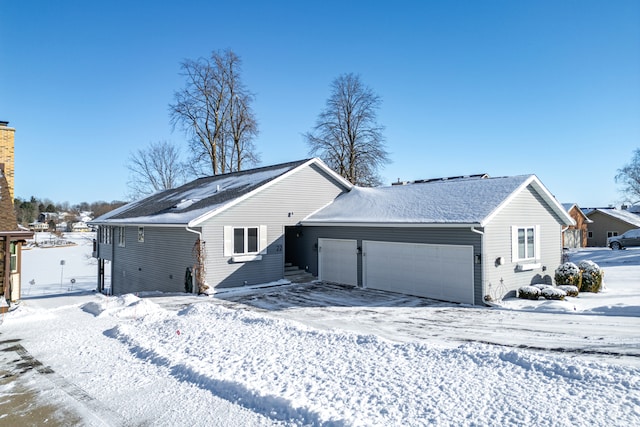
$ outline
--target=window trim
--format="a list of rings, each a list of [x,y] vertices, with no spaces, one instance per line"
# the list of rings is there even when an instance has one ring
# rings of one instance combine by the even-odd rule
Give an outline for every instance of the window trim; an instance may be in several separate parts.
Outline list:
[[[121,247],[125,247],[126,245],[126,239],[125,228],[124,226],[120,226],[118,232],[118,246]]]
[[[223,255],[229,257],[233,257],[233,261],[242,262],[257,260],[261,260],[262,256],[259,256],[267,253],[267,225],[257,225],[235,226],[223,226],[223,235],[224,248]],[[258,250],[249,252],[248,249],[249,241],[248,237],[249,229],[256,229],[257,233],[256,239],[257,249]],[[241,229],[243,230],[243,252],[235,252],[235,235],[236,231]]]
[[[533,262],[540,259],[540,225],[519,225],[517,226],[511,226],[511,233],[512,257],[512,262]],[[525,256],[520,258],[519,243],[518,237],[520,229],[524,231],[525,242],[524,243]],[[533,230],[533,256],[530,256],[527,241],[527,230],[531,229]]]
[[[18,271],[18,243],[14,242],[10,242],[10,272],[13,273],[17,273]]]

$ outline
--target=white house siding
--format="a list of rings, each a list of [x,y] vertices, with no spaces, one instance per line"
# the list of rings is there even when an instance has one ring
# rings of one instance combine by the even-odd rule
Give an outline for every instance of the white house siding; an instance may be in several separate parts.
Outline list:
[[[184,227],[155,227],[145,226],[144,231],[144,242],[138,242],[138,227],[125,227],[125,247],[119,246],[119,239],[120,227],[114,227],[113,239],[112,243],[114,259],[111,280],[113,293],[118,294],[147,291],[178,292],[185,292],[185,283],[184,283],[186,268],[194,266],[193,247],[197,238],[196,234],[186,231]]]
[[[212,286],[221,288],[266,283],[284,278],[284,226],[295,226],[302,219],[334,200],[345,189],[314,164],[297,171],[284,179],[264,189],[259,193],[245,200],[204,222],[202,226],[206,250],[207,282]],[[232,256],[224,256],[224,226],[247,227],[267,226],[267,249],[260,260],[244,262],[232,262]]]
[[[363,240],[372,241],[410,243],[414,243],[473,246],[474,255],[481,255],[481,236],[468,228],[442,227],[425,228],[409,227],[368,227],[346,226],[304,226],[302,230],[302,234],[296,247],[302,248],[300,261],[314,275],[318,276],[318,262],[317,243],[319,238],[344,239],[350,239],[357,240],[357,247],[363,248]],[[482,273],[480,264],[474,264],[474,304],[482,304]],[[362,266],[362,254],[358,254],[357,264],[358,286],[362,286],[363,271]]]
[[[562,255],[562,227],[557,216],[552,212],[538,194],[529,187],[519,194],[493,218],[485,228],[484,258],[485,268],[485,292],[493,298],[500,298],[509,293],[513,294],[519,287],[533,283],[547,282],[552,283],[555,270],[561,263]],[[534,262],[523,262],[519,264],[541,264],[538,268],[526,271],[517,271],[516,265],[520,263],[512,261],[512,226],[539,226],[539,251]],[[498,266],[496,262],[498,258],[504,258],[504,264]]]

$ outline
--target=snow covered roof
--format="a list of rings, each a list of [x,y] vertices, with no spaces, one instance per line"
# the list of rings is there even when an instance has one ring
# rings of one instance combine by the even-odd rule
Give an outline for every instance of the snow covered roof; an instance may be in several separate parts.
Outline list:
[[[640,215],[629,212],[625,210],[610,209],[606,209],[596,208],[589,212],[587,215],[591,216],[595,212],[599,212],[630,224],[636,227],[640,227]]]
[[[528,186],[532,186],[567,225],[573,224],[573,220],[564,209],[533,174],[508,177],[458,179],[387,187],[367,188],[354,187],[350,192],[340,196],[331,204],[301,222],[305,225],[406,225],[476,225],[483,226],[513,197]]]
[[[112,211],[90,222],[91,224],[164,225],[188,225],[193,226],[240,201],[267,185],[276,181],[300,167],[314,163],[320,166],[343,182],[346,188],[351,188],[349,184],[337,175],[318,159],[314,158],[297,161],[198,179],[177,188],[156,193],[141,200],[130,203]]]
[[[584,209],[582,209],[575,203],[562,203],[563,208],[569,213],[570,213],[571,209],[575,207],[577,213],[578,211],[583,218],[584,222],[588,223],[592,223],[593,221],[588,218],[585,213]]]

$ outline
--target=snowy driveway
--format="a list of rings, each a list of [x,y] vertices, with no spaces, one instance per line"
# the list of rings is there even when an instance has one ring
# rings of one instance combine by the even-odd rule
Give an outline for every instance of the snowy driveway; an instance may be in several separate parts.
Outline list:
[[[640,319],[632,316],[607,316],[519,311],[454,304],[387,292],[321,283],[261,289],[242,294],[222,294],[209,301],[248,310],[257,311],[274,317],[294,320],[314,328],[346,330],[366,335],[375,335],[394,342],[437,342],[454,346],[467,342],[476,342],[551,352],[559,352],[605,362],[635,366],[640,366]],[[167,309],[204,299],[193,297],[174,297],[152,298]]]

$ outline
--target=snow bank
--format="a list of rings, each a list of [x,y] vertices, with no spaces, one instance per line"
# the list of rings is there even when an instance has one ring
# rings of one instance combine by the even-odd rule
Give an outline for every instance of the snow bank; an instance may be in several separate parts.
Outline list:
[[[109,316],[126,319],[135,319],[140,318],[152,313],[164,312],[165,310],[148,299],[142,299],[132,294],[127,294],[116,297],[104,297],[97,301],[92,301],[84,304],[80,307],[85,311],[96,316]]]
[[[143,321],[120,323],[106,334],[127,345],[132,353],[144,360],[167,367],[183,381],[195,383],[219,396],[240,404],[274,419],[301,424],[323,425],[419,425],[432,424],[487,425],[525,424],[538,425],[602,424],[603,417],[631,425],[640,423],[640,369],[596,364],[477,344],[467,344],[454,348],[414,343],[391,343],[375,336],[312,329],[292,321],[270,318],[263,314],[229,309],[209,303],[198,303],[173,315]]]

